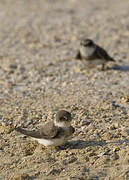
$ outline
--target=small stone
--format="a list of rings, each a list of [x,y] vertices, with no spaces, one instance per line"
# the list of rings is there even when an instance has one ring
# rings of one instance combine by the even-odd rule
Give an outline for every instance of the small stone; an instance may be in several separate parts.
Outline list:
[[[24,173],[22,174],[17,174],[12,177],[11,180],[30,180],[31,178],[28,174]]]
[[[129,129],[127,127],[125,130],[127,134],[128,136],[129,134]]]
[[[85,120],[83,121],[82,121],[81,125],[84,126],[88,126],[91,122],[91,120]]]
[[[112,159],[115,160],[119,159],[119,155],[115,153],[114,152]]]
[[[127,128],[122,128],[121,133],[123,136],[129,136],[129,129]]]
[[[71,164],[69,163],[74,163],[77,159],[77,158],[73,156],[68,159],[63,160],[62,163],[64,165]]]
[[[95,126],[91,124],[85,129],[90,130],[94,130],[95,128]]]
[[[113,152],[116,152],[120,150],[120,148],[118,147],[116,148],[115,149],[114,147]]]
[[[10,64],[9,68],[10,66],[10,69],[16,70],[14,69],[17,69],[17,65],[15,64]]]
[[[59,172],[63,171],[61,169],[57,169],[53,168],[48,174],[49,175],[57,175],[61,173]]]
[[[99,154],[98,157],[100,157],[104,155],[108,155],[110,151],[110,149],[107,149],[107,150]]]
[[[89,157],[96,156],[96,153],[95,152],[91,152],[89,155]]]
[[[129,95],[124,95],[122,98],[122,102],[127,103],[125,102],[129,102]]]
[[[120,127],[120,124],[117,122],[116,122],[113,124],[116,129]]]
[[[112,125],[108,128],[111,130],[115,130],[116,128],[115,129],[114,125]]]

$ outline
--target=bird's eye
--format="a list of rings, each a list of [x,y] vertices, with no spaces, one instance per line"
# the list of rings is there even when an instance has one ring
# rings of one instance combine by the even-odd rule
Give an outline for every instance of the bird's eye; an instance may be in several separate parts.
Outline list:
[[[67,121],[67,118],[66,117],[62,117],[61,116],[60,121]]]

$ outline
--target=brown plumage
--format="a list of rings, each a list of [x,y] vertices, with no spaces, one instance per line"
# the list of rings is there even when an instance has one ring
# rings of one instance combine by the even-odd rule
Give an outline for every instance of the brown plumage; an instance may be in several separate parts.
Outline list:
[[[56,116],[56,120],[55,122],[51,121],[47,123],[45,123],[42,127],[37,130],[27,130],[20,127],[16,127],[15,130],[25,135],[32,137],[36,140],[41,144],[45,145],[46,146],[58,146],[63,144],[71,137],[75,130],[70,124],[71,120],[71,114],[69,112],[62,110],[58,112]]]
[[[77,51],[76,59],[83,59],[87,61],[89,65],[94,66],[101,64],[102,65],[102,69],[104,69],[106,63],[110,61],[115,62],[115,61],[104,49],[93,42],[93,41],[89,39],[85,39],[83,40],[82,40],[80,44],[80,48],[78,52]]]

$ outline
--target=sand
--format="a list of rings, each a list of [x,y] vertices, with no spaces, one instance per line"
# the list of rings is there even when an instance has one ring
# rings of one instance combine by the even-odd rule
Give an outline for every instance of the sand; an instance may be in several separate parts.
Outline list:
[[[49,0],[45,1],[41,0],[36,1],[34,0],[1,0],[0,3],[0,93],[0,180],[24,180],[22,179],[50,180],[129,180],[129,23],[129,1],[113,0],[115,1],[97,0],[79,0]],[[63,109],[70,111],[73,117],[72,124],[76,130],[71,140],[58,151],[43,146],[29,138],[15,131],[13,127],[15,125],[30,129],[35,129],[49,120],[54,119],[57,111]],[[84,61],[78,61],[74,58],[79,47],[79,42],[82,37],[92,38],[98,44],[107,50],[110,55],[117,61],[109,66],[117,68],[110,68],[106,71],[100,71],[96,68],[88,70]]]

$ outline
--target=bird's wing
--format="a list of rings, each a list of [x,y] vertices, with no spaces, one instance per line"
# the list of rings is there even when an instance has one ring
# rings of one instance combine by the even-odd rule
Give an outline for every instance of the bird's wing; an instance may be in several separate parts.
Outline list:
[[[80,51],[78,50],[76,54],[75,59],[82,59],[82,57]]]
[[[97,48],[96,52],[99,58],[109,61],[116,61],[111,57],[110,57],[106,51],[102,48],[98,46],[97,47]]]
[[[34,138],[38,138],[39,139],[43,138],[47,139],[54,138],[57,134],[59,130],[60,129],[56,126],[55,126],[53,122],[49,122],[47,123],[42,127],[38,130],[31,130],[33,131],[23,129],[20,127],[15,128],[15,130],[25,135],[30,136]]]
[[[40,136],[40,131],[32,131],[24,129],[20,127],[16,127],[15,130],[25,135],[30,136],[35,138],[39,138]]]
[[[59,127],[57,135],[54,137],[59,138],[63,136],[67,138],[68,137],[72,135],[75,131],[75,129],[71,126],[65,129],[61,127]]]
[[[49,122],[45,124],[40,130],[41,137],[45,137],[47,139],[56,137],[59,132],[59,127],[55,126],[56,125],[52,122]]]

